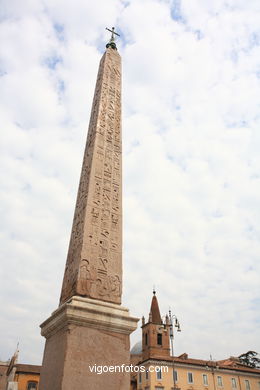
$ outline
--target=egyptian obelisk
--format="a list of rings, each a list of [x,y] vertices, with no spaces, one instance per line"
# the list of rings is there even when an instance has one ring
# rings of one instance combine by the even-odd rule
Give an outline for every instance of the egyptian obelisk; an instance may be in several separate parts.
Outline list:
[[[81,173],[73,223],[59,306],[41,326],[41,333],[46,339],[40,383],[40,390],[128,390],[130,385],[129,372],[112,372],[96,374],[94,366],[116,366],[129,364],[129,335],[136,327],[138,319],[130,317],[128,309],[121,306],[122,283],[122,155],[121,132],[121,59],[115,44],[115,32],[113,27],[111,38],[101,59],[97,79]]]

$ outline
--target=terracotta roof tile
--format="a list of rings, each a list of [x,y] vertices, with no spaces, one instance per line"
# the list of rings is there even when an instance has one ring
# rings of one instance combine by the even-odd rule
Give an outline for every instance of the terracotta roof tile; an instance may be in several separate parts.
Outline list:
[[[248,372],[252,373],[256,373],[260,375],[260,369],[258,368],[254,368],[239,364],[228,359],[220,361],[214,361],[216,362],[199,359],[187,358],[175,357],[173,358],[174,362],[179,363],[187,364],[204,366],[216,368],[216,367],[224,369],[230,369],[238,371]]]
[[[150,312],[151,314],[151,319],[152,323],[159,324],[163,323],[162,322],[159,307],[156,295],[154,294],[152,299]]]

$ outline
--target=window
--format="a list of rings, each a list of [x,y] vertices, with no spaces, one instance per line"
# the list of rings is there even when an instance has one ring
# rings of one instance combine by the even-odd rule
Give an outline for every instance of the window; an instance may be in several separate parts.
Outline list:
[[[149,334],[145,333],[145,345],[149,344],[148,343],[148,335]]]
[[[175,383],[178,381],[178,374],[176,370],[173,370],[173,379]]]
[[[245,380],[245,384],[246,390],[250,390],[250,384],[249,380]]]
[[[218,386],[222,387],[223,386],[222,377],[221,376],[217,376],[217,382]]]
[[[203,374],[203,384],[204,386],[208,386],[208,378],[207,374]]]
[[[142,374],[140,371],[138,378],[138,382],[141,383],[142,383]]]
[[[232,388],[236,388],[237,387],[236,380],[235,378],[231,378],[231,380]]]
[[[163,334],[159,333],[157,335],[157,343],[158,345],[162,345],[162,335]]]
[[[164,387],[160,386],[155,386],[155,390],[164,390]]]
[[[193,373],[189,372],[188,372],[187,376],[188,374],[188,383],[193,383]]]
[[[27,390],[37,390],[37,386],[38,382],[34,381],[29,381],[27,384]]]
[[[145,377],[147,381],[149,377],[149,372],[147,368],[146,370],[145,373]]]
[[[160,367],[157,367],[156,370],[156,374],[157,380],[161,380],[162,378],[162,371]]]

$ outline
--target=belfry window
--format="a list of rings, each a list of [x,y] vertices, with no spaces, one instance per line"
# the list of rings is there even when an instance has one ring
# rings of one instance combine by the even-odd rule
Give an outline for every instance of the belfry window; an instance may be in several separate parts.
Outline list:
[[[149,334],[145,333],[145,345],[149,344],[148,343],[148,335]]]
[[[157,343],[158,345],[162,345],[162,335],[163,334],[159,333],[157,335]]]

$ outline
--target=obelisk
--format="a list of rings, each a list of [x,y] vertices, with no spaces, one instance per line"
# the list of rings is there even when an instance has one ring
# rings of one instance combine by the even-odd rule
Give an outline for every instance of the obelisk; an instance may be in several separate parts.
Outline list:
[[[97,79],[89,126],[87,141],[85,150],[66,265],[60,300],[60,306],[41,326],[41,333],[46,339],[40,383],[40,390],[104,390],[128,390],[130,385],[129,373],[121,371],[98,374],[94,368],[98,366],[118,366],[129,364],[129,335],[136,327],[138,319],[130,317],[128,309],[121,306],[122,283],[122,155],[121,132],[121,59],[115,44],[115,32],[113,27],[111,38],[101,59]]]

